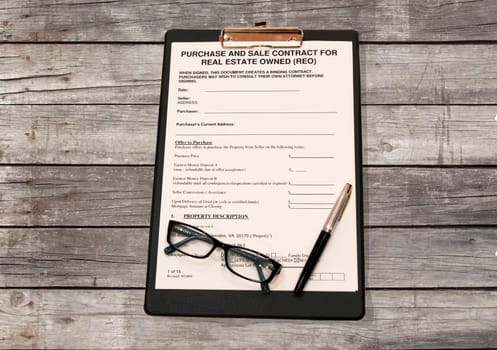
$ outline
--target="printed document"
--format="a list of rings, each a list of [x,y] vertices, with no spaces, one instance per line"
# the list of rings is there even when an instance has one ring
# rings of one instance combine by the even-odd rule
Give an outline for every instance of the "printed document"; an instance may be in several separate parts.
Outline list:
[[[168,221],[172,219],[196,226],[223,242],[256,250],[275,259],[283,265],[282,271],[270,284],[271,290],[292,291],[313,246],[340,191],[347,182],[353,185],[353,193],[341,221],[330,240],[306,286],[306,291],[354,291],[358,289],[356,223],[353,69],[352,43],[337,41],[304,41],[300,48],[281,48],[221,49],[219,42],[172,42],[169,82],[159,238],[156,277],[156,289],[256,290],[260,290],[260,285],[240,278],[226,269],[222,249],[216,249],[208,259],[197,259],[177,253],[165,255]]]

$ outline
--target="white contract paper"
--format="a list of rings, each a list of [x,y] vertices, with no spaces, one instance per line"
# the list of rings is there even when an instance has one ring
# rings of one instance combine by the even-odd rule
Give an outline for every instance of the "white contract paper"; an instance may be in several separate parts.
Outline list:
[[[342,218],[328,244],[306,287],[305,291],[358,291],[356,222],[353,69],[352,43],[337,41],[304,41],[302,47],[295,49],[276,48],[222,49],[219,42],[172,43],[170,66],[159,239],[156,275],[156,289],[260,290],[259,284],[239,278],[225,267],[222,249],[216,249],[208,259],[196,259],[177,253],[165,255],[168,220],[173,219],[199,227],[223,242],[247,247],[272,257],[283,265],[282,271],[270,285],[271,290],[292,291],[335,200],[346,182],[353,185],[353,194]]]

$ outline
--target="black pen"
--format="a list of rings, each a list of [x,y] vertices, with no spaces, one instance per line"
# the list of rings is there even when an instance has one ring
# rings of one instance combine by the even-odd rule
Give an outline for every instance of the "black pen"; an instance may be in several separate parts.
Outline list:
[[[326,245],[342,216],[351,195],[352,184],[346,183],[334,205],[317,239],[295,287],[294,292],[295,296],[301,294],[319,259]]]

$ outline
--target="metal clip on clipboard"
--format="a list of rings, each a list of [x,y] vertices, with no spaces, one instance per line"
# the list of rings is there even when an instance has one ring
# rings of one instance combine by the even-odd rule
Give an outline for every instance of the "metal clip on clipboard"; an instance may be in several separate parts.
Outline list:
[[[222,47],[226,49],[252,48],[259,47],[286,48],[298,48],[302,46],[304,33],[302,29],[297,27],[266,27],[266,22],[256,22],[255,27],[249,28],[235,28],[231,27],[223,29],[220,34],[219,39]]]

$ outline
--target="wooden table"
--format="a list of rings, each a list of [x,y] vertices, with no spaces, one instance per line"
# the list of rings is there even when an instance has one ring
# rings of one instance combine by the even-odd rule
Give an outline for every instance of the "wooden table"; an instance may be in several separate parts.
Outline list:
[[[225,349],[364,348],[497,348],[497,2],[448,0],[426,1],[390,0],[360,1],[184,2],[148,1],[49,1],[5,0],[0,3],[0,137],[0,348],[96,349],[127,348]],[[310,29],[357,29],[361,34],[361,54],[364,152],[367,313],[359,322],[253,319],[150,317],[143,312],[149,222],[163,47],[163,31],[172,28],[217,28],[252,24],[260,18],[275,26],[296,25]]]

